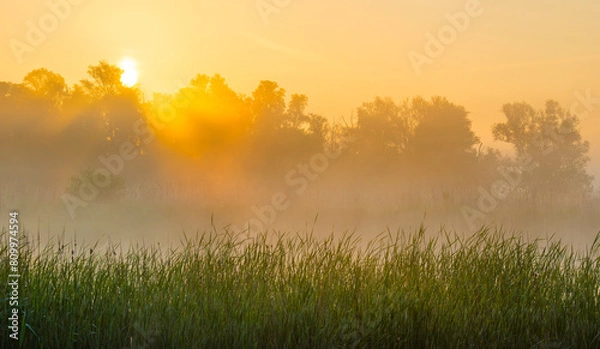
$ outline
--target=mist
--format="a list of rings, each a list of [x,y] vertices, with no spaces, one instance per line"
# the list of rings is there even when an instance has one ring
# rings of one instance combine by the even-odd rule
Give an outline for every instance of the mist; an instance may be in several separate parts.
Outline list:
[[[514,100],[497,107],[504,116],[488,130],[474,130],[472,120],[480,116],[444,97],[380,97],[353,104],[351,114],[340,120],[308,112],[309,96],[288,92],[275,81],[262,80],[249,96],[232,90],[222,76],[198,75],[172,94],[158,93],[147,99],[138,86],[128,87],[121,80],[122,69],[103,61],[89,66],[88,78],[69,87],[61,75],[43,68],[29,72],[21,83],[0,82],[0,117],[2,132],[1,211],[19,210],[27,232],[47,241],[61,236],[90,242],[107,241],[176,244],[186,235],[202,234],[212,229],[248,234],[271,231],[312,232],[322,237],[351,232],[367,241],[389,231],[416,231],[421,225],[433,234],[444,229],[468,236],[483,227],[500,227],[511,232],[519,232],[533,239],[555,235],[575,246],[584,247],[592,242],[600,225],[598,189],[594,187],[595,164],[599,156],[593,139],[585,139],[582,122],[590,123],[577,108],[548,99],[542,106]],[[494,139],[490,147],[482,138]]]

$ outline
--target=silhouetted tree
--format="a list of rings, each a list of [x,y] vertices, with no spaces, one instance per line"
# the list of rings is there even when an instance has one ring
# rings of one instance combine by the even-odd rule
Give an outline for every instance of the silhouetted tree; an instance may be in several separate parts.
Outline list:
[[[254,133],[263,134],[271,134],[283,126],[286,106],[285,101],[285,90],[279,86],[276,82],[266,80],[260,82],[258,87],[252,93],[252,102],[253,128]]]
[[[23,85],[31,90],[33,94],[49,101],[53,107],[60,107],[62,104],[64,99],[68,96],[69,90],[64,78],[60,75],[43,68],[30,71],[23,79]]]
[[[274,81],[261,81],[253,93],[250,101],[252,118],[251,138],[249,147],[254,159],[252,167],[264,170],[268,167],[274,174],[276,168],[288,168],[302,159],[322,150],[324,140],[327,129],[327,120],[321,116],[307,113],[306,109],[309,99],[303,94],[293,94],[287,106],[285,100],[285,90]]]
[[[288,105],[288,109],[286,114],[284,123],[288,127],[299,129],[303,127],[304,124],[308,122],[308,116],[304,113],[308,102],[308,97],[305,95],[297,94],[293,94],[290,101]]]
[[[211,77],[204,75],[198,75],[191,80],[189,84],[173,94],[155,94],[148,111],[148,119],[151,125],[156,129],[158,137],[167,144],[183,153],[196,157],[219,159],[227,152],[233,151],[246,136],[249,131],[251,122],[249,105],[245,99],[230,88],[222,77],[218,74]]]
[[[353,137],[353,142],[351,146],[351,153],[357,156],[363,166],[381,166],[386,163],[398,160],[400,156],[406,148],[409,136],[411,131],[409,126],[410,122],[402,112],[401,114],[401,108],[390,98],[384,98],[378,97],[372,102],[363,103],[357,110],[357,121],[355,126],[351,127],[350,131]]]
[[[435,97],[428,102],[420,98],[413,99],[411,107],[405,107],[416,121],[416,126],[408,142],[406,151],[411,168],[415,169],[420,175],[451,180],[453,178],[463,178],[466,173],[474,174],[476,159],[475,145],[480,142],[471,129],[471,122],[468,118],[468,113],[464,107],[456,105],[441,97]]]
[[[19,153],[26,153],[42,144],[49,143],[49,135],[54,128],[56,123],[56,111],[53,109],[51,101],[43,96],[37,95],[34,91],[22,84],[4,83],[0,88],[3,92],[0,96],[0,126],[4,134],[2,138],[14,149],[19,149]]]
[[[502,109],[506,118],[505,122],[494,125],[492,131],[495,139],[510,143],[514,146],[516,155],[521,158],[520,163],[526,162],[531,165],[520,169],[523,175],[523,185],[535,196],[545,193],[577,194],[589,192],[591,188],[592,177],[586,171],[586,166],[590,159],[588,155],[589,143],[583,140],[580,133],[578,117],[561,108],[557,101],[548,100],[543,110],[536,110],[526,102],[505,104]]]
[[[308,122],[309,126],[308,130],[309,134],[313,139],[319,149],[325,145],[327,133],[330,131],[328,120],[324,117],[320,115],[312,113],[308,115]]]
[[[85,79],[80,81],[81,85],[87,93],[95,99],[98,100],[106,96],[113,95],[117,95],[121,93],[125,87],[121,81],[121,77],[124,71],[118,67],[110,64],[105,61],[101,61],[96,65],[89,65],[87,72],[92,79]]]
[[[282,128],[288,130],[288,134],[291,133],[295,134],[298,142],[297,146],[307,152],[315,152],[321,150],[327,130],[328,124],[327,119],[320,115],[310,113],[306,114],[306,108],[308,104],[308,96],[301,94],[293,94],[287,108],[284,118]]]

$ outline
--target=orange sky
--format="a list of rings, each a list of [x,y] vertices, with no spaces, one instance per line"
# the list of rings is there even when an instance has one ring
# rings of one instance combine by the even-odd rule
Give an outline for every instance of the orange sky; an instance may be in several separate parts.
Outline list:
[[[352,109],[378,95],[399,99],[419,95],[425,96],[442,95],[470,110],[476,131],[485,142],[490,142],[490,125],[501,118],[499,110],[503,103],[525,100],[540,108],[545,99],[555,98],[567,108],[577,100],[573,94],[591,89],[592,95],[600,98],[599,66],[600,62],[600,2],[589,0],[480,0],[400,0],[390,1],[242,0],[198,1],[134,0],[31,0],[0,3],[3,24],[0,33],[0,80],[20,81],[27,72],[43,66],[63,75],[70,84],[85,77],[87,66],[104,59],[116,65],[125,55],[135,59],[140,73],[140,84],[145,91],[171,92],[197,73],[223,75],[234,90],[248,94],[264,79],[275,80],[290,93],[306,93],[309,97],[309,110],[331,118],[348,117]],[[416,72],[409,58],[410,54],[427,54],[428,32],[437,38],[440,32],[445,35],[441,50]],[[600,102],[583,122],[586,138],[600,137]],[[16,52],[15,44],[28,45],[28,51]],[[43,31],[43,38],[35,37],[31,26]],[[448,15],[460,19],[453,28]],[[595,159],[594,166],[600,176],[600,164]]]

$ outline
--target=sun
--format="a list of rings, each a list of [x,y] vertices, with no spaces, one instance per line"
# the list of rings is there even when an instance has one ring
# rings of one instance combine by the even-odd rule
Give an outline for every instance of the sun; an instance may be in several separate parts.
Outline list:
[[[138,79],[138,72],[136,66],[136,62],[132,58],[126,57],[121,60],[119,67],[124,71],[121,77],[121,81],[126,87],[131,87],[137,83]]]

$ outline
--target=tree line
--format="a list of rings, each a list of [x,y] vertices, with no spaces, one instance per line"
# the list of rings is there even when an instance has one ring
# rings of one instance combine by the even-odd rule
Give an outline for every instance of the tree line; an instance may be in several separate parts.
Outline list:
[[[286,95],[286,90],[273,81],[263,80],[249,96],[232,90],[221,75],[198,75],[173,94],[156,93],[147,99],[137,86],[125,87],[120,80],[123,70],[103,61],[89,66],[86,78],[71,86],[58,74],[43,68],[30,71],[20,83],[0,82],[0,153],[3,159],[2,177],[20,176],[27,171],[16,166],[35,167],[44,172],[50,181],[63,177],[65,168],[85,169],[97,163],[98,157],[119,152],[124,143],[133,144],[132,150],[139,157],[130,176],[141,176],[159,169],[165,154],[176,154],[204,164],[207,172],[220,167],[215,164],[236,162],[236,169],[252,176],[278,176],[316,153],[345,144],[335,175],[352,177],[358,180],[396,178],[442,187],[451,186],[468,190],[495,180],[501,167],[519,174],[521,195],[532,197],[543,195],[584,195],[590,192],[593,178],[585,171],[589,160],[589,143],[581,138],[578,118],[561,107],[556,101],[550,100],[539,110],[525,102],[508,103],[501,107],[505,118],[491,129],[494,139],[512,144],[514,156],[503,155],[498,150],[484,146],[473,131],[468,110],[441,97],[427,99],[416,97],[397,102],[390,98],[378,97],[356,108],[356,117],[340,122],[332,122],[322,115],[307,112],[308,97],[303,94]],[[525,157],[529,166],[525,171],[520,164]]]

